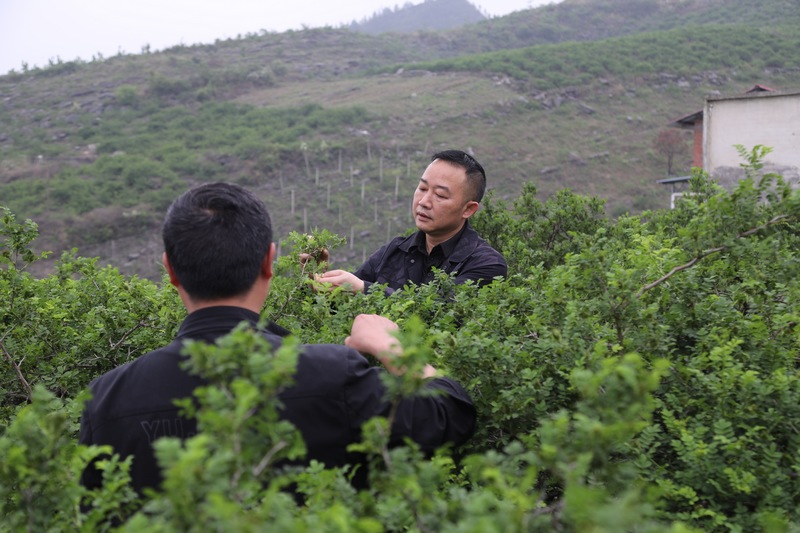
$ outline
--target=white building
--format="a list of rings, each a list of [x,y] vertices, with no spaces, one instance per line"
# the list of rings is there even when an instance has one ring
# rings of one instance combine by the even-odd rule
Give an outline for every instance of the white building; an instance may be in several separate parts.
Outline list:
[[[762,145],[773,149],[765,158],[763,172],[774,172],[795,183],[800,182],[800,91],[786,92],[771,90],[752,90],[744,94],[727,97],[707,97],[702,116],[703,139],[702,156],[703,168],[722,185],[729,188],[745,175],[740,165],[745,163],[735,146],[740,144],[749,152],[755,145]]]

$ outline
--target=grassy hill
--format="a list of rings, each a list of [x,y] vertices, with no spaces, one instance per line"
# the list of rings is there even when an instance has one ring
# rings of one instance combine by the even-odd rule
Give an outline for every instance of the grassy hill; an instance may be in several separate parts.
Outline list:
[[[666,162],[653,151],[653,139],[672,119],[700,108],[707,93],[740,93],[756,83],[787,89],[800,87],[800,44],[794,30],[798,15],[795,2],[773,0],[754,6],[739,1],[567,0],[562,3],[497,18],[449,32],[373,36],[332,28],[252,35],[201,46],[178,46],[163,52],[62,63],[0,77],[0,204],[40,224],[39,249],[60,251],[76,246],[83,255],[97,256],[131,274],[158,277],[160,250],[158,228],[165,206],[188,185],[209,180],[233,180],[256,188],[271,208],[278,236],[319,227],[345,235],[350,242],[333,256],[338,266],[353,266],[391,235],[408,230],[410,195],[432,151],[451,147],[471,150],[486,167],[495,196],[512,201],[525,183],[534,182],[544,197],[564,187],[606,199],[609,215],[665,207],[668,194],[654,182],[665,175]],[[688,171],[689,148],[677,164]]]
[[[455,28],[468,24],[478,22],[487,18],[480,11],[467,0],[426,0],[418,5],[407,3],[401,7],[396,5],[394,9],[385,8],[380,12],[376,12],[373,16],[360,22],[354,22],[350,24],[349,29],[375,35],[386,32],[414,32],[422,30],[437,31]]]
[[[409,47],[422,48],[429,54],[445,57],[574,41],[580,42],[595,41],[640,33],[665,31],[693,26],[716,25],[749,25],[755,27],[772,27],[779,25],[789,28],[800,24],[800,10],[795,0],[773,0],[757,3],[740,0],[563,0],[559,3],[512,13],[453,31],[426,35],[422,43],[412,35],[405,41]]]

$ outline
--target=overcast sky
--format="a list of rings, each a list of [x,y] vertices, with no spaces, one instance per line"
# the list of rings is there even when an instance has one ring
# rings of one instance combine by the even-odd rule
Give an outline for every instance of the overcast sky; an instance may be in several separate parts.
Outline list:
[[[0,0],[0,74],[7,74],[13,68],[20,72],[23,61],[30,66],[47,66],[49,59],[68,61],[78,58],[88,61],[99,52],[106,58],[121,52],[138,55],[146,44],[154,51],[180,44],[212,43],[216,40],[266,30],[279,32],[303,27],[336,26],[365,18],[384,8],[405,5],[405,0],[6,0]],[[472,3],[491,16],[501,16],[515,11],[550,3],[554,0],[474,0]],[[413,5],[423,0],[412,0]]]

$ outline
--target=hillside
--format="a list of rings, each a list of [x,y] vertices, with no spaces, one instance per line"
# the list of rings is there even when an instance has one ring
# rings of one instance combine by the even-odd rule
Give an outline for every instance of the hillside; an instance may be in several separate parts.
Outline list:
[[[387,32],[409,33],[424,30],[432,31],[447,30],[482,21],[486,18],[480,11],[467,0],[426,0],[420,4],[415,5],[408,2],[401,7],[397,6],[393,9],[386,8],[382,11],[363,21],[350,24],[349,29],[374,35]]]
[[[740,93],[756,83],[787,89],[800,87],[800,44],[792,23],[798,15],[791,2],[773,0],[751,7],[744,2],[625,0],[569,1],[481,22],[465,30],[377,36],[330,28],[258,35],[201,46],[179,46],[163,52],[66,63],[0,77],[0,202],[40,225],[39,249],[60,251],[76,246],[83,255],[97,256],[131,274],[158,277],[160,252],[158,228],[165,207],[177,193],[193,183],[218,179],[239,181],[257,189],[272,209],[278,237],[319,226],[348,237],[349,244],[334,255],[338,266],[353,266],[389,236],[409,228],[408,199],[432,151],[448,147],[468,149],[486,166],[494,196],[511,201],[532,181],[544,198],[565,187],[605,198],[610,215],[664,207],[668,196],[654,182],[665,175],[666,162],[652,150],[653,138],[672,119],[701,107],[706,93]],[[681,171],[688,171],[689,151],[676,162]],[[547,32],[557,21],[559,31]]]
[[[460,55],[573,41],[584,42],[649,32],[658,32],[694,26],[717,25],[747,25],[755,27],[770,27],[780,25],[788,28],[800,24],[800,10],[796,0],[773,0],[758,3],[739,0],[563,0],[559,3],[516,12],[504,17],[494,18],[475,26],[429,37],[427,44],[445,55]]]

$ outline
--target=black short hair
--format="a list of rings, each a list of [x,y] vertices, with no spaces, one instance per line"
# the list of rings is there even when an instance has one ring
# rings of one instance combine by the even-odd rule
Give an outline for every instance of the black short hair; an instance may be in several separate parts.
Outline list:
[[[167,257],[180,284],[192,298],[206,301],[243,295],[252,287],[258,277],[263,260],[272,242],[272,226],[266,206],[253,193],[235,184],[217,182],[198,186],[189,190],[176,199],[168,209],[162,229],[162,236]]]
[[[481,201],[485,193],[486,185],[486,177],[484,169],[480,163],[467,153],[459,150],[447,150],[435,153],[432,157],[432,161],[439,160],[444,160],[464,168],[473,193],[471,199],[477,202]]]

